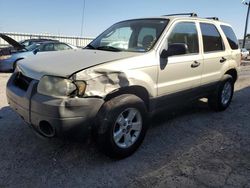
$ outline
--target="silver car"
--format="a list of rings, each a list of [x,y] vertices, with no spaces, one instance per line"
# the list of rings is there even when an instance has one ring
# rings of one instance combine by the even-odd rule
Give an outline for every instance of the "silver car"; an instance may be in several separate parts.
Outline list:
[[[0,37],[10,44],[12,47],[5,48],[1,50],[0,51],[0,71],[3,72],[12,71],[15,69],[17,62],[28,57],[36,55],[39,52],[44,52],[55,51],[66,50],[75,49],[77,48],[73,46],[68,44],[57,41],[51,40],[39,40],[35,41],[30,45],[25,46],[26,42],[25,44],[21,43],[20,43],[5,35],[1,34],[0,33]]]
[[[249,51],[247,49],[243,48],[241,50],[241,56],[242,60],[246,60],[247,59],[249,55]]]

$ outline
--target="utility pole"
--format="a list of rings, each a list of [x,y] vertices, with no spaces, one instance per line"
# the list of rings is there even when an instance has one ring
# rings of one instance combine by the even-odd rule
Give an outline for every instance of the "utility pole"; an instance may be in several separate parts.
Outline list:
[[[83,29],[84,23],[85,9],[85,0],[83,0],[83,4],[82,13],[81,28],[81,31],[80,36],[83,36]]]
[[[250,9],[250,0],[247,4],[247,2],[242,1],[243,4],[248,6],[247,17],[246,16],[245,30],[244,35],[242,48],[245,48],[246,38],[248,26],[248,21]]]

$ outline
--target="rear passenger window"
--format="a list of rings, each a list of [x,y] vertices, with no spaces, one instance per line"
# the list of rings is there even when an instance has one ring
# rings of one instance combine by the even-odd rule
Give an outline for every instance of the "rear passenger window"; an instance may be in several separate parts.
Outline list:
[[[40,47],[40,51],[54,51],[54,45],[52,44],[44,44],[46,45],[41,45]]]
[[[214,24],[201,23],[200,25],[202,34],[203,42],[204,52],[208,52],[219,51],[224,50],[224,47],[221,36]]]
[[[239,47],[238,41],[236,36],[231,27],[223,25],[221,25],[221,28],[226,36],[228,41],[231,48],[232,49],[238,49]]]
[[[192,22],[183,22],[176,24],[174,28],[168,38],[168,43],[170,44],[179,43],[183,43],[187,45],[188,47],[188,52],[186,53],[197,53],[199,52],[198,35],[197,31],[196,24]]]

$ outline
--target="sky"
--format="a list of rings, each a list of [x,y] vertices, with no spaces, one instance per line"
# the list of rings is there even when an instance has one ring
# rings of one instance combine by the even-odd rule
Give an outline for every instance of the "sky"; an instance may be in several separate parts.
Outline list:
[[[244,33],[245,22],[247,10],[247,6],[243,5],[240,0],[157,0],[85,0],[85,9],[84,6],[84,0],[0,0],[0,32],[44,33],[72,36],[95,37],[110,26],[119,21],[135,18],[160,16],[173,13],[192,12],[196,12],[199,17],[216,17],[232,25],[238,38],[242,38]],[[81,28],[83,22],[83,31],[81,34]],[[84,11],[84,18],[82,23],[82,17]]]

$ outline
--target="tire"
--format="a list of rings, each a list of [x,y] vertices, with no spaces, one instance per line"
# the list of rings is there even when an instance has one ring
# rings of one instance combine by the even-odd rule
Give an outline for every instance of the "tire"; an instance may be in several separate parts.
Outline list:
[[[97,119],[97,128],[96,137],[98,146],[101,151],[109,157],[117,159],[121,159],[129,156],[135,152],[141,144],[145,136],[147,129],[147,111],[144,102],[138,97],[134,95],[125,94],[116,97],[106,102],[101,109],[98,114]]]
[[[229,106],[231,102],[233,96],[234,90],[234,82],[232,77],[233,76],[225,74],[227,75],[224,75],[216,90],[208,99],[208,103],[210,108],[216,111],[222,111],[226,110]]]

